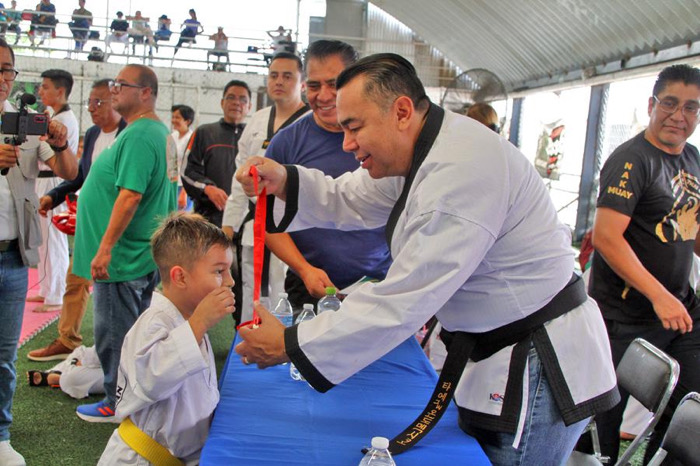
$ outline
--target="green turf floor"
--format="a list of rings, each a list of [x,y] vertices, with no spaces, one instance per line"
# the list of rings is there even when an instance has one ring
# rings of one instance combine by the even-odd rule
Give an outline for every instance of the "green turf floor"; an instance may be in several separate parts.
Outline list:
[[[96,396],[80,400],[73,399],[60,390],[43,387],[29,387],[26,378],[27,370],[34,369],[47,370],[57,362],[35,362],[27,359],[27,353],[32,350],[47,345],[57,336],[57,326],[55,322],[19,349],[17,365],[18,382],[14,400],[13,413],[14,419],[11,429],[11,443],[16,450],[23,454],[29,466],[84,466],[95,465],[116,425],[91,423],[79,419],[75,413],[76,407],[81,404],[99,401],[102,397]],[[227,317],[209,332],[219,375],[227,356],[234,334],[233,320]],[[90,304],[83,323],[84,344],[88,346],[93,344],[92,329],[93,324],[92,303]]]

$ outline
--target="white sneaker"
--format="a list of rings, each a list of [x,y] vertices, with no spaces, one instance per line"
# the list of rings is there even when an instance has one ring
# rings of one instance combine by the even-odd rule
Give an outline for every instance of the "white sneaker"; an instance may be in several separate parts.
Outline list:
[[[14,450],[10,443],[9,439],[4,441],[0,441],[0,465],[7,466],[27,466],[24,458],[21,454]]]

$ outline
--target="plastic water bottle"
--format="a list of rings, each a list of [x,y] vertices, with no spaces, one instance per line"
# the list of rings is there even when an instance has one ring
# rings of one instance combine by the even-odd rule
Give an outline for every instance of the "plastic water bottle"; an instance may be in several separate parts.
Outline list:
[[[315,317],[313,304],[304,304],[302,312],[300,313],[295,322],[296,324],[313,319]],[[296,368],[294,364],[290,364],[290,375],[293,380],[301,381],[305,381],[304,377],[300,373]]]
[[[291,304],[288,299],[288,294],[280,291],[279,295],[279,300],[274,310],[272,311],[272,315],[279,319],[283,323],[285,327],[291,327],[293,324],[293,309]]]
[[[372,448],[367,453],[359,464],[359,466],[396,466],[396,465],[388,449],[389,441],[386,437],[373,437],[371,443]]]
[[[335,311],[339,310],[341,306],[341,302],[336,295],[336,291],[335,287],[329,286],[326,289],[326,296],[325,296],[319,300],[317,307],[318,314],[328,311]]]

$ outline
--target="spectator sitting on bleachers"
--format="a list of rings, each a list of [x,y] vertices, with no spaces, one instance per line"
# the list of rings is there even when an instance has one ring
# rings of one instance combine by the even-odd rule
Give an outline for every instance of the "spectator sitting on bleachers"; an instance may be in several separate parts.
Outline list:
[[[180,48],[184,43],[196,43],[196,36],[204,31],[201,24],[197,19],[196,13],[194,9],[190,9],[189,12],[190,18],[184,21],[181,26],[183,28],[180,34],[180,38],[175,48],[173,58]]]
[[[0,38],[4,38],[7,28],[8,19],[7,15],[5,11],[5,7],[3,3],[0,3]]]
[[[69,26],[75,41],[75,51],[78,52],[82,51],[85,43],[87,41],[92,23],[92,13],[85,8],[85,0],[78,0],[79,8],[74,10],[72,16],[72,20]],[[71,57],[70,51],[68,57]]]
[[[56,12],[55,5],[52,4],[50,0],[42,0],[36,7],[37,12],[32,17],[29,35],[32,47],[36,46],[35,40],[36,36],[40,36],[39,46],[43,44],[46,38],[54,37],[55,33],[55,28],[58,21],[56,17]]]
[[[115,41],[124,44],[126,51],[128,46],[128,36],[127,32],[129,27],[128,21],[123,18],[123,14],[120,10],[116,14],[118,18],[113,20],[110,26],[110,30],[113,32],[107,37],[106,44],[107,52],[112,53],[110,44]]]
[[[153,32],[149,26],[150,19],[142,16],[141,11],[137,10],[134,16],[127,16],[126,19],[131,21],[131,27],[127,31],[132,40],[132,51],[135,56],[136,50],[136,45],[146,42],[149,46],[149,57],[152,57],[153,52],[153,48],[156,44],[154,38]]]
[[[171,19],[168,18],[167,15],[163,14],[158,19],[158,28],[155,33],[154,36],[156,43],[156,50],[158,50],[158,46],[157,43],[160,41],[169,41],[171,37],[172,32],[170,28],[171,26]]]
[[[221,57],[226,57],[226,67],[230,66],[230,62],[228,50],[228,39],[223,31],[223,27],[220,26],[217,33],[210,36],[209,35],[209,39],[214,41],[214,49],[207,52],[207,61],[209,65],[210,56],[214,56],[217,57],[217,65],[219,62]],[[217,71],[216,67],[212,62],[212,69]]]
[[[7,31],[15,32],[16,36],[15,39],[14,44],[18,44],[17,43],[21,34],[20,23],[22,19],[22,12],[16,9],[16,1],[12,0],[11,3],[12,9],[5,9],[5,13],[7,20]]]
[[[286,29],[282,26],[280,26],[275,30],[266,31],[273,41],[271,47],[273,50],[273,54],[284,52],[295,53],[296,46],[292,39],[291,35],[292,29]]]

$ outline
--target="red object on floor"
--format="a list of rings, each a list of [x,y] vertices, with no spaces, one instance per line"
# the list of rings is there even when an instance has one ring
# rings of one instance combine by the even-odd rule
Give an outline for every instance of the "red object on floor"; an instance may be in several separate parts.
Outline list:
[[[35,308],[40,306],[44,303],[34,303],[26,302],[24,311],[23,322],[19,341],[18,348],[23,345],[39,332],[58,319],[61,311],[44,312],[42,313],[32,312]],[[36,268],[28,268],[28,296],[39,293],[38,278],[38,273]]]

